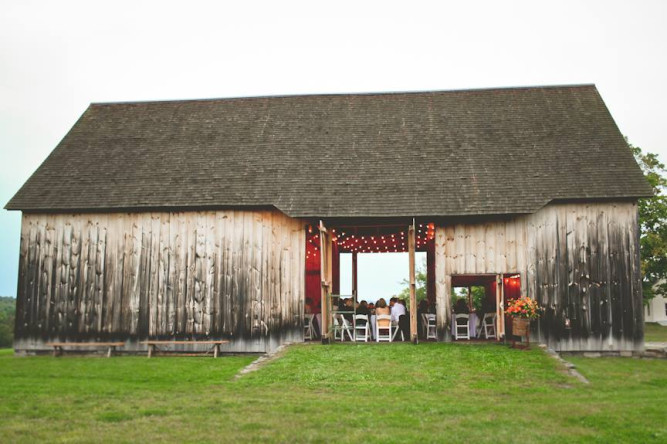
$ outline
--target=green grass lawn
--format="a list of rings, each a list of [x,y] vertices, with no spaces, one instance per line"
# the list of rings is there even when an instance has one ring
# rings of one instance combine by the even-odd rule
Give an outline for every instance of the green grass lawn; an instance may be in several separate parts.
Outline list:
[[[645,323],[645,342],[667,342],[667,326],[662,326],[657,323]]]
[[[428,343],[415,346],[410,344],[297,346],[258,371],[233,381],[233,375],[253,359],[248,357],[200,358],[163,357],[148,360],[144,357],[85,358],[15,357],[9,352],[0,353],[0,442],[71,441],[160,441],[235,442],[244,441],[293,442],[316,441],[439,442],[667,442],[664,401],[667,397],[667,361],[614,358],[570,358],[592,383],[586,386],[567,375],[556,362],[540,350],[520,351],[493,344],[485,345]]]

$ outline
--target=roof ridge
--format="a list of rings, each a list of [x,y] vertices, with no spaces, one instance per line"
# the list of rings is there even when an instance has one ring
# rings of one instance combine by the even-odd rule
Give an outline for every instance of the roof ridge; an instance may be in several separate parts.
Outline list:
[[[580,83],[578,84],[565,84],[541,85],[490,87],[458,89],[432,90],[377,91],[373,92],[352,92],[330,93],[283,94],[248,96],[241,96],[206,98],[168,99],[142,100],[114,101],[102,102],[91,102],[90,106],[130,105],[135,104],[158,104],[192,102],[209,102],[220,101],[253,100],[307,97],[311,98],[318,97],[371,96],[409,95],[428,94],[444,94],[467,93],[498,91],[513,91],[537,89],[560,89],[583,88],[592,88],[597,89],[595,83]]]

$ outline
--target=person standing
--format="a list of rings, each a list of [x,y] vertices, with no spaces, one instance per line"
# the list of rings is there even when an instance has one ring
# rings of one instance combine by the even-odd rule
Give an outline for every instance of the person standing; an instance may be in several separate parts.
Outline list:
[[[409,337],[409,332],[407,337],[405,334],[404,328],[405,320],[407,319],[406,312],[407,314],[405,305],[401,304],[397,297],[392,297],[390,300],[391,313],[392,323],[397,326],[401,329],[403,338]]]

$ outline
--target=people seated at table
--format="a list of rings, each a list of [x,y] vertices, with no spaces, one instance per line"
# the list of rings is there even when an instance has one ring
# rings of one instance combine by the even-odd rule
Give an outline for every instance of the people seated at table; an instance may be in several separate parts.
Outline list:
[[[496,306],[495,301],[490,301],[486,299],[485,298],[482,302],[481,309],[478,315],[481,318],[479,319],[483,318],[484,314],[487,313],[495,313],[496,311]]]
[[[358,305],[356,309],[356,315],[366,315],[370,321],[370,310],[369,310],[367,301],[363,300],[358,304]],[[357,320],[356,322],[360,325],[366,325],[366,321],[362,320]]]
[[[469,314],[470,311],[466,299],[462,298],[461,298],[456,301],[454,308],[454,312],[457,314]]]
[[[387,304],[386,300],[384,298],[380,298],[375,305],[375,312],[376,316],[385,315],[390,315],[390,308]],[[380,328],[387,329],[391,326],[391,319],[377,319],[377,328],[380,329]]]
[[[422,299],[418,304],[418,315],[420,315],[424,313],[428,313],[428,308],[429,304],[427,299]]]
[[[470,311],[466,299],[462,298],[457,300],[454,307],[454,311],[455,315],[462,314],[466,314],[470,315]],[[470,325],[470,317],[467,322],[465,319],[456,319],[456,325],[466,324]]]
[[[379,316],[380,315],[389,315],[391,314],[391,310],[386,301],[384,298],[380,298],[377,302],[375,306],[375,314]]]
[[[362,300],[357,307],[356,312],[356,314],[366,315],[370,315],[371,314],[366,300]]]
[[[405,301],[399,299],[393,296],[390,300],[391,314],[392,322],[400,328],[403,333],[403,338],[409,337],[409,320],[407,317],[407,313],[405,305]],[[406,333],[406,323],[407,325],[407,336]]]
[[[373,333],[373,336],[382,334],[386,334],[386,331],[390,329],[391,325],[391,318],[383,319],[379,319],[380,315],[389,316],[391,315],[391,310],[387,304],[387,301],[383,298],[379,298],[375,304],[376,325],[376,329]]]
[[[384,298],[380,298],[377,302],[375,306],[376,311],[376,315],[389,315],[391,312],[390,308]]]
[[[390,306],[392,321],[398,324],[399,317],[406,314],[406,310],[405,305],[400,303],[398,298],[392,297],[390,300]]]
[[[344,312],[343,314],[342,314],[347,321],[351,323],[353,322],[354,310],[354,302],[352,298],[345,298],[342,303],[339,307],[339,311]]]

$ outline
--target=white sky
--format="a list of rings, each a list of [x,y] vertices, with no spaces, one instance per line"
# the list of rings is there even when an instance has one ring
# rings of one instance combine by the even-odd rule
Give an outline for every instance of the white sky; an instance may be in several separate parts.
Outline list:
[[[118,1],[112,2],[70,1],[45,2],[0,0],[0,201],[4,205],[57,144],[91,102],[348,92],[439,90],[505,86],[595,83],[621,130],[632,143],[667,160],[667,137],[665,130],[667,27],[667,1],[516,1],[396,2],[386,1],[286,2],[216,2]],[[16,295],[20,213],[0,211],[0,295]],[[387,257],[360,268],[360,276],[373,282],[401,281],[400,270],[407,269],[407,261]]]

